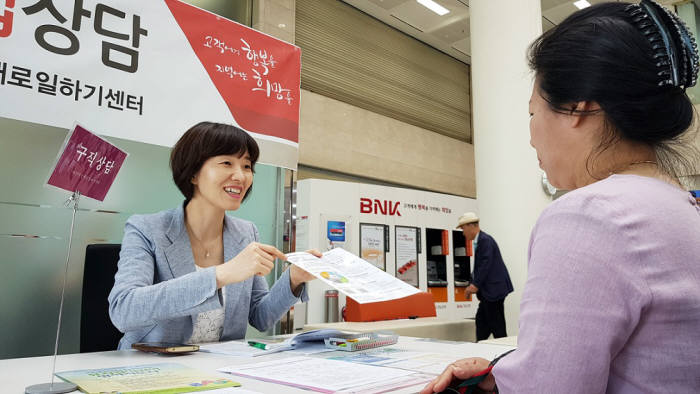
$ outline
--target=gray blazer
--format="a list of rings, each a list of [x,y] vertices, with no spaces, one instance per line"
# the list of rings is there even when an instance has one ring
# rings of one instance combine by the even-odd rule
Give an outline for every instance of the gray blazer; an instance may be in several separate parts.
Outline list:
[[[188,233],[185,228],[184,209],[181,207],[148,215],[134,215],[127,220],[114,286],[109,296],[109,311],[112,322],[124,335],[119,344],[119,349],[129,349],[134,342],[169,342],[184,343],[190,338],[197,314],[222,307],[222,290],[226,292],[225,316],[222,340],[244,339],[248,323],[260,331],[267,330],[299,299],[292,294],[288,269],[284,273],[269,291],[266,279],[257,275],[217,290],[214,267],[196,271]],[[258,229],[250,222],[225,215],[223,242],[225,262],[234,257],[250,243],[258,240]],[[308,300],[305,285],[301,297],[302,301]]]

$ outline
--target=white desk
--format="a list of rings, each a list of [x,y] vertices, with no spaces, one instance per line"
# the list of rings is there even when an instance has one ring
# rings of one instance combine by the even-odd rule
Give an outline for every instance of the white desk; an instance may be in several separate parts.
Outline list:
[[[494,338],[483,340],[478,342],[478,343],[483,344],[488,344],[501,345],[517,347],[517,336],[507,336],[509,337]]]
[[[166,356],[129,350],[65,355],[58,356],[57,371],[117,367],[122,366],[168,362],[177,363],[224,376],[241,383],[243,388],[264,393],[310,393],[309,391],[217,372],[217,368],[232,365],[263,361],[269,357],[291,357],[285,352],[252,358],[227,356],[201,352],[177,356]],[[2,393],[15,394],[24,393],[25,386],[50,382],[52,356],[0,360],[0,385]],[[457,359],[472,356],[491,358],[513,348],[497,345],[436,341],[407,337],[401,337],[398,344],[393,345],[404,349],[452,355]],[[423,385],[397,390],[396,393],[416,393]]]
[[[423,338],[432,338],[453,341],[476,342],[476,332],[475,321],[472,319],[462,319],[452,320],[442,319],[435,317],[428,317],[426,318],[386,320],[385,321],[365,322],[348,322],[326,323],[308,324],[304,326],[304,330],[332,328],[332,329],[347,330],[365,332],[385,330],[392,331],[399,335]]]

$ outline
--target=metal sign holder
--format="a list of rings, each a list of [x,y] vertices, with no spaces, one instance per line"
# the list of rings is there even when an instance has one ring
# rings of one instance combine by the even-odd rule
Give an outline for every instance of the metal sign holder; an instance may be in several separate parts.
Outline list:
[[[54,382],[55,378],[56,361],[58,349],[64,301],[65,291],[67,282],[68,266],[74,231],[76,213],[78,209],[78,202],[81,195],[79,191],[75,191],[64,205],[69,208],[72,203],[73,208],[67,255],[65,264],[64,275],[58,319],[52,370],[50,383],[44,383],[28,386],[24,389],[26,394],[56,394],[67,393],[78,389],[77,385],[66,382]]]

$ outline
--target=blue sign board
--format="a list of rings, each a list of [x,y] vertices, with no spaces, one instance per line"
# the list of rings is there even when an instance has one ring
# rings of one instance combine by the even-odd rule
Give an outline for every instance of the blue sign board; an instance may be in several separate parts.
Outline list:
[[[328,239],[332,242],[345,242],[346,238],[345,225],[345,221],[327,221],[327,235]]]

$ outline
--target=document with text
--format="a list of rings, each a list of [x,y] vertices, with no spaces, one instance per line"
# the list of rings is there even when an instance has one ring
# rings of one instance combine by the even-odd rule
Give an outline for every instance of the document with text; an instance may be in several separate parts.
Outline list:
[[[385,272],[357,256],[341,248],[337,248],[325,252],[321,258],[316,257],[309,253],[303,252],[291,253],[287,255],[288,261],[304,269],[324,282],[350,297],[360,304],[374,302],[384,301],[406,297],[420,292],[420,290]]]
[[[365,365],[325,359],[306,357],[292,357],[242,365],[234,365],[218,369],[217,371],[234,374],[239,376],[316,391],[328,393],[380,393],[404,387],[424,384],[433,379],[434,375],[417,374],[413,372],[399,369]]]

